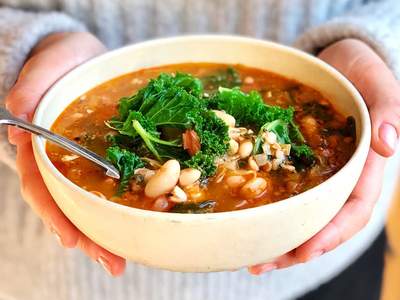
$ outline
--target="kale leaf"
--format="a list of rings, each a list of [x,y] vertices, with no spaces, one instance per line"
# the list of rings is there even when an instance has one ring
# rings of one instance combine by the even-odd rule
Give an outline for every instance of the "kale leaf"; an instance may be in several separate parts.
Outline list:
[[[204,108],[204,102],[199,98],[202,92],[202,84],[199,80],[188,74],[178,73],[174,76],[163,73],[157,78],[151,80],[147,86],[141,89],[138,93],[131,97],[121,99],[119,107],[119,116],[109,121],[108,126],[118,131],[120,135],[128,136],[135,140],[135,144],[132,148],[133,151],[144,153],[145,145],[152,155],[158,160],[162,161],[162,158],[171,157],[170,152],[175,153],[180,152],[179,156],[185,157],[184,152],[175,150],[170,147],[181,147],[181,134],[177,133],[174,140],[167,140],[162,138],[162,131],[169,127],[184,129],[190,126],[190,121],[187,117],[188,113],[194,110],[198,110]]]
[[[190,159],[183,161],[183,165],[188,168],[193,168],[199,170],[202,174],[202,178],[205,178],[213,176],[216,172],[217,168],[215,162],[215,160],[216,156],[210,153],[205,153],[201,151],[200,151],[190,158]]]
[[[117,194],[120,195],[126,191],[128,187],[130,179],[132,178],[136,169],[144,166],[144,165],[139,156],[125,149],[121,149],[120,147],[116,146],[112,146],[107,149],[106,154],[106,159],[108,160],[119,170],[121,179],[120,180],[120,184],[118,189]]]
[[[189,166],[198,165],[198,169],[202,171],[202,177],[208,177],[214,175],[216,170],[215,163],[216,157],[223,155],[227,152],[229,139],[227,125],[211,111],[206,109],[206,102],[201,98],[202,90],[202,84],[199,80],[188,74],[178,73],[174,76],[162,73],[158,78],[151,80],[149,84],[132,97],[120,99],[119,116],[107,122],[109,127],[119,132],[120,136],[128,136],[135,142],[129,143],[131,150],[138,154],[146,156],[150,155],[161,162],[166,158],[178,159],[183,164]],[[186,128],[191,128],[195,130],[200,139],[202,153],[195,157],[190,158],[187,153],[182,147],[182,140],[181,135]],[[174,140],[167,140],[164,133],[172,128],[176,128]],[[115,142],[127,142],[124,138],[112,137]]]
[[[252,91],[249,93],[244,93],[238,88],[229,89],[227,88],[219,88],[218,93],[207,102],[210,108],[222,110],[231,115],[234,116],[238,125],[243,126],[251,125],[259,128],[266,123],[279,119],[289,122],[293,117],[294,109],[292,108],[285,109],[278,106],[271,106],[265,104],[260,94],[256,91]]]
[[[157,78],[150,80],[147,86],[143,88],[136,94],[130,97],[125,97],[120,100],[119,107],[119,118],[124,121],[132,110],[141,112],[145,115],[153,116],[161,108],[166,104],[169,103],[168,109],[174,109],[174,104],[175,105],[180,104],[176,108],[178,108],[178,112],[171,112],[164,117],[164,120],[167,116],[171,117],[171,114],[177,114],[182,111],[182,106],[186,107],[191,104],[195,104],[195,106],[201,102],[197,100],[202,95],[203,87],[201,81],[188,74],[178,73],[174,76],[162,72]],[[184,103],[179,103],[184,97],[185,99]],[[157,117],[162,118],[159,113]]]
[[[201,147],[202,152],[219,156],[223,155],[227,152],[228,148],[229,137],[228,132],[228,127],[225,122],[218,118],[214,112],[210,110],[195,110],[187,114],[187,116],[193,127],[200,139]]]

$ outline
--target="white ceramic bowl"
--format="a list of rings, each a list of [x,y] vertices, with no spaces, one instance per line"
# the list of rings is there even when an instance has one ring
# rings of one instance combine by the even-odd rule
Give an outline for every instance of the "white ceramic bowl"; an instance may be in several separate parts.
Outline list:
[[[370,124],[367,108],[357,90],[338,72],[320,60],[297,50],[270,42],[233,36],[186,36],[151,41],[125,47],[100,56],[78,67],[59,80],[44,97],[35,114],[34,123],[49,128],[64,109],[75,99],[92,88],[119,75],[145,68],[169,64],[191,62],[212,62],[244,65],[268,70],[299,81],[322,92],[342,114],[355,116],[357,132],[357,148],[351,159],[340,171],[323,183],[297,196],[273,204],[238,211],[198,215],[154,212],[127,207],[99,198],[75,185],[62,175],[52,164],[45,152],[45,141],[37,137],[33,138],[34,153],[41,173],[50,192],[63,212],[80,230],[97,243],[110,251],[135,262],[154,267],[185,272],[205,272],[235,269],[268,261],[297,247],[321,230],[338,212],[354,187],[365,162],[370,142]]]

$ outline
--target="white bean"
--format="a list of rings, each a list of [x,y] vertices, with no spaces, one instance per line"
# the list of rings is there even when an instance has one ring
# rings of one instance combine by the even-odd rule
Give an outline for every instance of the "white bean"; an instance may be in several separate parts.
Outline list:
[[[284,164],[283,166],[282,164],[282,168],[291,172],[295,172],[296,170],[296,168],[292,165],[288,165]]]
[[[176,185],[179,179],[180,171],[180,163],[176,160],[170,160],[165,163],[161,167],[154,176],[152,176],[146,185],[145,190],[145,195],[151,198],[155,198],[163,194],[170,192]]]
[[[228,154],[231,155],[233,155],[237,153],[239,149],[239,145],[238,142],[233,139],[232,138],[229,142]]]
[[[175,186],[173,189],[169,198],[170,201],[177,203],[179,203],[187,201],[187,196],[185,192],[178,186]]]
[[[183,187],[190,185],[196,182],[200,178],[201,174],[202,173],[198,170],[193,168],[186,168],[180,172],[179,181],[179,185]]]
[[[229,187],[232,188],[237,188],[243,185],[246,181],[246,179],[242,176],[237,175],[233,175],[226,178],[226,182]]]
[[[273,159],[272,162],[272,170],[277,170],[280,166],[282,162],[280,159]]]
[[[235,127],[236,121],[234,117],[230,115],[223,111],[215,110],[212,111],[216,114],[216,116],[219,118],[223,121],[225,122],[228,127]]]
[[[253,149],[253,144],[250,140],[246,140],[242,142],[239,147],[239,151],[240,158],[247,158],[251,153]]]
[[[244,185],[242,187],[240,191],[241,196],[242,196],[249,199],[257,197],[265,191],[267,187],[267,182],[264,178],[257,177],[250,180]]]
[[[259,167],[256,162],[253,156],[250,156],[248,160],[248,164],[251,169],[255,171],[259,171]]]
[[[241,133],[239,129],[239,128],[232,127],[234,128],[229,128],[228,130],[228,134],[230,138],[236,140],[240,137]]]
[[[244,79],[244,83],[247,84],[253,84],[255,82],[254,78],[250,76],[246,76]]]

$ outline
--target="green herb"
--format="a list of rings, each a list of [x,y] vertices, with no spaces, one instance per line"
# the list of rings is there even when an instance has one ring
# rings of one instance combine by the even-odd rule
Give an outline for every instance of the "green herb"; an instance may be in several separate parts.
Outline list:
[[[213,91],[217,89],[218,87],[222,87],[231,88],[241,86],[242,82],[240,76],[236,70],[232,67],[228,67],[228,68],[221,70],[217,71],[215,74],[208,76],[204,77],[201,79],[207,91]]]
[[[145,115],[149,114],[153,120],[154,114],[159,114],[155,118],[176,120],[185,108],[193,109],[197,105],[201,104],[198,99],[202,93],[203,89],[202,83],[199,79],[195,78],[189,74],[178,73],[174,76],[165,73],[161,73],[158,78],[150,80],[149,84],[143,88],[136,94],[130,97],[125,97],[120,100],[119,109],[119,118],[123,120],[127,118],[129,114],[132,110],[141,112]],[[170,111],[173,109],[177,109],[177,111]],[[184,99],[184,103],[179,102]],[[164,107],[165,103],[169,106]],[[165,116],[161,115],[167,112]]]
[[[213,111],[202,109],[202,110],[189,112],[187,116],[200,139],[201,151],[190,159],[183,162],[187,167],[191,167],[200,170],[202,174],[202,178],[210,177],[215,174],[216,170],[215,160],[226,153],[228,149],[228,144],[230,139],[228,133],[228,126],[219,118],[216,115]]]
[[[189,159],[184,161],[183,165],[189,168],[193,168],[199,170],[202,174],[202,178],[210,177],[214,175],[216,172],[217,168],[215,164],[215,158],[216,156],[210,153],[205,153],[201,151],[197,153]]]
[[[229,89],[220,87],[217,94],[207,102],[210,108],[222,110],[235,117],[237,124],[241,126],[249,126],[247,125],[255,126],[259,128],[266,123],[279,119],[289,122],[293,117],[294,109],[292,108],[285,109],[278,106],[271,106],[265,104],[260,94],[256,91],[252,91],[249,93],[244,93],[238,88]]]
[[[112,146],[107,149],[106,154],[106,158],[119,170],[121,179],[120,178],[120,183],[117,194],[120,195],[127,190],[130,180],[133,176],[136,169],[144,166],[144,165],[140,158],[135,154],[127,150],[121,148],[117,146]]]
[[[228,148],[229,137],[228,132],[228,126],[219,118],[216,115],[213,111],[202,109],[204,110],[190,112],[187,116],[194,128],[200,139],[201,145],[201,149],[204,153],[211,154],[216,156],[220,156],[226,153]]]
[[[309,146],[305,144],[301,145],[292,144],[290,156],[297,170],[300,170],[310,166],[314,164],[315,162],[315,157],[313,152]]]

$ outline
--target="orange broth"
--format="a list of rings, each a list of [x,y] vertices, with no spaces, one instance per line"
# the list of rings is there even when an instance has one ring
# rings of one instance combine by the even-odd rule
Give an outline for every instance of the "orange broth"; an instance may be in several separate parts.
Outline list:
[[[268,172],[258,171],[257,176],[266,179],[268,183],[267,190],[257,198],[247,199],[241,197],[237,190],[228,187],[224,182],[210,178],[205,186],[201,186],[202,196],[194,201],[216,200],[214,212],[230,211],[263,205],[284,199],[305,191],[321,183],[334,174],[349,160],[355,149],[354,135],[348,134],[354,124],[351,120],[338,113],[321,93],[300,83],[266,71],[235,64],[234,69],[238,72],[243,82],[241,89],[246,92],[253,90],[259,91],[266,103],[283,107],[293,106],[296,112],[295,119],[308,144],[312,149],[316,157],[315,165],[302,171],[290,172],[282,169]],[[121,97],[132,95],[147,84],[149,80],[156,77],[163,72],[167,73],[184,72],[189,73],[196,77],[204,77],[227,67],[226,65],[206,63],[189,63],[145,69],[121,76],[99,85],[72,102],[58,118],[52,127],[53,131],[79,143],[103,156],[109,143],[105,137],[112,132],[104,123],[117,114],[118,102]],[[121,196],[115,196],[119,182],[106,176],[103,170],[84,158],[71,158],[70,153],[48,142],[47,149],[48,156],[59,171],[74,183],[88,191],[98,191],[112,201],[128,206],[151,210],[154,200],[144,196],[143,192],[128,191]]]

